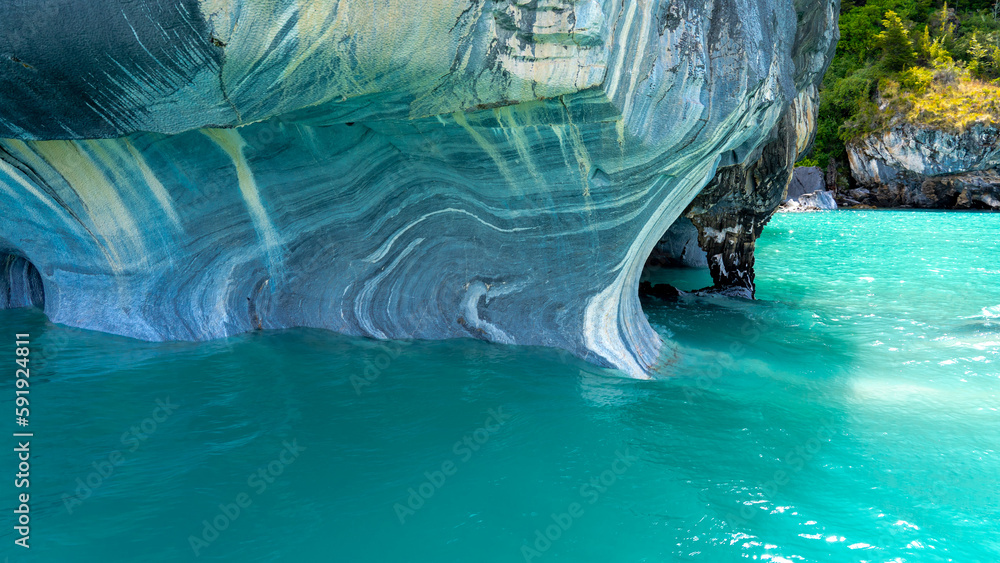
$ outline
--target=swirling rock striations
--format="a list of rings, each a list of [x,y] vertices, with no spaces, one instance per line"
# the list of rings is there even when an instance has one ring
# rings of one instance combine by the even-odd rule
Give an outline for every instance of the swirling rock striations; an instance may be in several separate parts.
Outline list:
[[[859,186],[850,192],[851,197],[862,203],[884,207],[961,208],[1000,209],[1000,176],[997,171],[1000,166],[1000,129],[992,125],[976,124],[963,131],[949,131],[903,123],[889,129],[848,143],[847,148],[853,177]]]
[[[721,166],[753,160],[800,88],[797,82],[817,62],[796,52],[799,16],[792,0],[606,1],[593,0],[368,2],[193,0],[4,3],[0,16],[0,251],[37,266],[44,289],[45,311],[56,322],[152,340],[214,338],[256,329],[309,326],[378,338],[479,338],[502,343],[554,346],[641,378],[656,368],[662,343],[641,311],[637,295],[639,275],[651,248]]]

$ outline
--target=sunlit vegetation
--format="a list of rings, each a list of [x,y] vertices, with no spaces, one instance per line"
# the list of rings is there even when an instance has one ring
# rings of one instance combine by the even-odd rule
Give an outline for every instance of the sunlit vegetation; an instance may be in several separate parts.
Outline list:
[[[844,0],[840,17],[841,37],[836,56],[823,83],[816,144],[809,158],[809,162],[825,167],[833,157],[842,168],[846,163],[845,142],[904,121],[951,130],[962,130],[976,123],[1000,123],[1000,0],[970,0],[946,2],[939,0]]]

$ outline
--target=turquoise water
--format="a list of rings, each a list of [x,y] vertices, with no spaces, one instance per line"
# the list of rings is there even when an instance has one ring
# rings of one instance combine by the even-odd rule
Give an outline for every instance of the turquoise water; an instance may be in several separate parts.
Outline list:
[[[646,382],[619,379],[559,351],[491,345],[476,341],[379,343],[310,330],[250,334],[217,342],[153,344],[55,326],[35,311],[0,311],[0,334],[12,368],[0,407],[12,420],[14,333],[31,333],[31,550],[14,546],[14,437],[4,447],[2,554],[12,561],[79,562],[134,561],[519,561],[620,562],[697,561],[1000,561],[1000,214],[843,211],[775,217],[759,244],[757,302],[699,297],[644,307],[655,327],[674,342],[669,380]]]

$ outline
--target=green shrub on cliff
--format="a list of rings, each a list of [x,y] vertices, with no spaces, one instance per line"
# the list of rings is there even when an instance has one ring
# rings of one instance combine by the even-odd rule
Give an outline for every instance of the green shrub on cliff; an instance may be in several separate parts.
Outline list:
[[[883,129],[898,120],[951,129],[961,129],[977,122],[1000,123],[1000,23],[1000,0],[966,0],[950,3],[938,0],[846,0],[842,3],[840,20],[841,38],[835,58],[821,88],[820,112],[814,149],[808,157],[825,167],[832,157],[843,167],[846,163],[845,141]]]
[[[934,80],[934,74],[932,70],[924,67],[912,67],[900,73],[900,86],[906,90],[912,92],[917,95],[921,95],[927,92]]]

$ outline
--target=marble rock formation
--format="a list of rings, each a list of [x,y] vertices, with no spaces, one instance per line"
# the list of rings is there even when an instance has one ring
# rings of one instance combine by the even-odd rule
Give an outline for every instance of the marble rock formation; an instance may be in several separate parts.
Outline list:
[[[783,212],[797,212],[827,210],[834,210],[838,208],[833,192],[825,190],[827,186],[823,171],[816,167],[795,167],[783,202],[779,210]]]
[[[798,198],[788,198],[778,209],[779,212],[806,212],[830,210],[835,210],[839,208],[832,191],[820,190],[800,195]]]
[[[723,293],[738,297],[753,298],[755,290],[754,279],[755,244],[767,223],[785,199],[796,161],[808,152],[814,140],[818,113],[818,87],[833,56],[839,34],[838,26],[839,2],[804,0],[796,0],[798,27],[793,55],[796,65],[795,81],[797,94],[752,157],[731,165],[720,167],[715,177],[683,213],[699,230],[699,244],[706,253],[714,285],[702,291]],[[668,231],[659,247],[668,247],[674,234]]]
[[[35,306],[40,307],[44,304],[44,291],[40,275],[33,265],[23,258],[9,254],[0,254],[0,309],[18,308]]]
[[[790,182],[785,197],[785,201],[796,200],[804,195],[826,190],[826,184],[823,171],[816,167],[796,167],[792,173]]]
[[[256,329],[308,326],[377,338],[478,338],[501,343],[554,346],[638,378],[655,371],[663,343],[641,311],[637,293],[641,268],[658,239],[719,171],[766,159],[776,126],[796,128],[789,104],[822,72],[835,28],[823,15],[837,3],[784,0],[507,0],[359,1],[283,0],[40,0],[2,3],[0,14],[0,251],[26,264],[3,271],[7,288],[30,263],[43,283],[45,311],[55,322],[151,340],[216,338]]]
[[[1000,166],[1000,130],[996,126],[976,124],[961,132],[947,131],[901,123],[884,132],[871,135],[849,143],[847,147],[852,174],[859,187],[851,191],[852,197],[866,204],[884,207],[959,208],[1000,209],[1000,181],[997,170]]]

